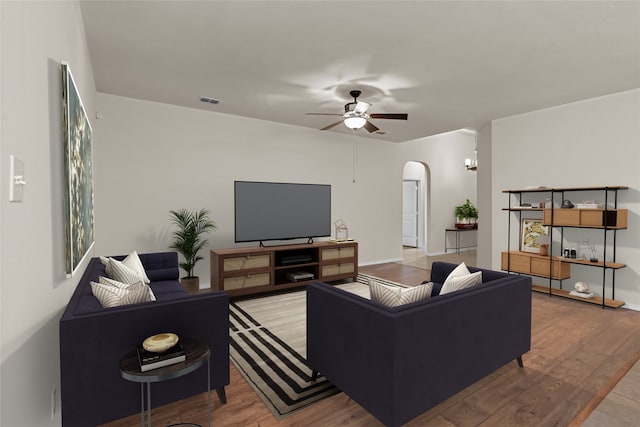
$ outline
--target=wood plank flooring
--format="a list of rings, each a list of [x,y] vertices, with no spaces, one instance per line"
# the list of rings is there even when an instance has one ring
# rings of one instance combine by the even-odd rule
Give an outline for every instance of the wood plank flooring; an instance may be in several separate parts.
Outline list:
[[[407,426],[579,426],[603,400],[640,357],[640,313],[624,309],[603,309],[590,305],[534,293],[532,297],[532,350],[523,356],[525,369],[518,368],[515,362],[508,364],[411,421]],[[227,388],[228,403],[222,406],[213,392],[212,399],[212,426],[378,426],[382,425],[360,406],[342,393],[315,404],[280,420],[276,419],[258,397],[251,387],[231,364],[231,383]],[[181,422],[193,422],[205,426],[207,419],[206,393],[154,409],[153,424],[164,426]],[[428,276],[424,269],[395,263],[360,267],[360,272],[407,284],[418,284]],[[631,401],[624,394],[618,393],[603,410],[600,420],[610,421],[614,412],[625,410]],[[140,424],[139,414],[106,425],[110,427],[136,426]],[[631,410],[623,419],[634,421],[640,412]],[[636,375],[626,387],[633,389],[640,381]],[[603,425],[596,420],[588,426]]]

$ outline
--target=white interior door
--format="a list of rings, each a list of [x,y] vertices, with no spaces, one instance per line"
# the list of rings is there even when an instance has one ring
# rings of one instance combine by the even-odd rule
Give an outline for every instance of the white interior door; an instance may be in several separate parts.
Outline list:
[[[418,209],[419,181],[413,180],[403,180],[403,208],[402,212],[403,224],[403,246],[418,247],[418,220],[419,214]]]

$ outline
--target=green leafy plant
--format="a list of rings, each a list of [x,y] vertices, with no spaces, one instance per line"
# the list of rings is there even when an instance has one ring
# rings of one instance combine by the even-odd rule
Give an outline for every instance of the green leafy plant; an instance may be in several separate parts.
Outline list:
[[[183,256],[185,261],[179,264],[182,269],[184,269],[187,275],[186,278],[194,278],[194,268],[197,262],[204,258],[197,253],[209,243],[201,237],[203,234],[215,230],[216,226],[214,222],[209,219],[210,210],[202,209],[197,212],[191,212],[185,209],[182,209],[178,211],[170,210],[171,222],[179,228],[172,233],[173,242],[168,248],[175,250]]]
[[[456,218],[463,219],[478,219],[478,211],[469,200],[470,199],[466,199],[466,202],[462,205],[455,207],[455,214]]]

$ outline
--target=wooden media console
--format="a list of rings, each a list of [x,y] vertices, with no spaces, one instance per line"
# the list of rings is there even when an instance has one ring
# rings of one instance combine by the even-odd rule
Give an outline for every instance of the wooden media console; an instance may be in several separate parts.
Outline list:
[[[210,250],[211,272],[211,290],[225,290],[231,296],[247,295],[303,286],[313,281],[330,282],[349,278],[356,279],[358,272],[358,242],[318,242],[314,243],[286,245],[269,247],[251,247]]]

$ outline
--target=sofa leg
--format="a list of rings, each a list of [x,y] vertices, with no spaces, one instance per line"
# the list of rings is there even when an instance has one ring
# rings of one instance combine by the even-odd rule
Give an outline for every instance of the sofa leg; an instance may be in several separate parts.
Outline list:
[[[316,381],[319,375],[319,372],[317,370],[313,370],[312,373],[310,382],[311,381]]]
[[[227,402],[225,389],[226,388],[222,387],[217,389],[216,390],[219,400],[222,404],[226,404]]]
[[[517,362],[519,367],[522,368],[523,368],[523,363],[522,356],[517,356],[516,359]]]

